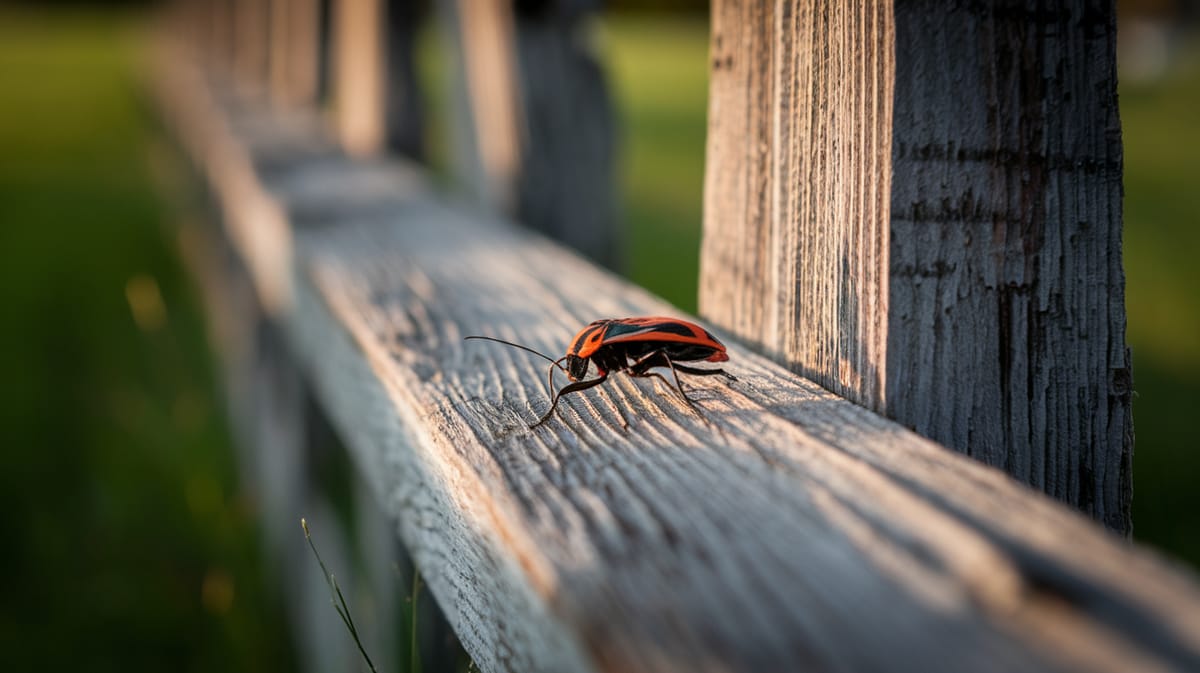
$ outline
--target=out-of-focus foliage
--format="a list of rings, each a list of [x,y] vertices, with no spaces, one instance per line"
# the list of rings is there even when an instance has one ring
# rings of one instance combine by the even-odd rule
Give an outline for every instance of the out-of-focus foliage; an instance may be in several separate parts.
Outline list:
[[[95,12],[46,13],[0,9],[0,302],[5,317],[0,334],[0,433],[0,670],[177,671],[286,670],[292,667],[278,601],[262,576],[253,503],[237,493],[228,438],[214,389],[203,320],[172,243],[171,214],[160,195],[160,179],[171,170],[171,152],[158,140],[136,68],[140,40],[131,17]]]
[[[1134,535],[1200,566],[1200,442],[1196,441],[1195,414],[1200,405],[1200,231],[1200,191],[1195,184],[1200,171],[1200,42],[1196,34],[1178,34],[1160,73],[1148,78],[1121,77],[1120,95],[1125,153],[1125,261],[1127,280],[1128,342],[1132,349],[1135,390]]]
[[[708,30],[706,17],[679,17],[668,20],[616,14],[605,21],[599,40],[609,69],[622,134],[620,186],[624,202],[629,277],[687,311],[696,311],[697,298],[706,126],[708,61]]]

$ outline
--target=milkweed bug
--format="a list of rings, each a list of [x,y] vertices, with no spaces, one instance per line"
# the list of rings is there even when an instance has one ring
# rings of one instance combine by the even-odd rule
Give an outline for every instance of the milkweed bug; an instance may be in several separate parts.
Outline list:
[[[724,345],[705,329],[693,323],[679,319],[662,317],[636,317],[630,318],[597,320],[584,327],[574,338],[565,355],[555,360],[529,347],[491,337],[474,335],[464,338],[492,341],[524,350],[551,362],[548,372],[548,389],[553,390],[554,369],[559,369],[573,382],[554,393],[550,410],[529,428],[538,427],[550,418],[562,396],[597,386],[606,381],[610,373],[621,371],[635,377],[658,377],[674,387],[693,411],[700,413],[679,383],[678,372],[699,376],[722,375],[731,380],[737,379],[722,369],[704,369],[679,364],[694,361],[723,362],[729,359]],[[584,380],[591,363],[597,368],[597,378]],[[670,381],[654,369],[665,368],[672,374]]]

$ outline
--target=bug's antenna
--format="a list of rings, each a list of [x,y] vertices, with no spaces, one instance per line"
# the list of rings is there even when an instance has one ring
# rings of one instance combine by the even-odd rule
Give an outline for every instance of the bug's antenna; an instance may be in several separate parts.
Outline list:
[[[464,337],[464,341],[474,339],[492,341],[520,349],[536,355],[552,363],[552,365],[558,368],[566,373],[566,370],[559,364],[563,358],[555,360],[542,353],[528,347],[518,344],[500,339],[486,336],[472,335]]]

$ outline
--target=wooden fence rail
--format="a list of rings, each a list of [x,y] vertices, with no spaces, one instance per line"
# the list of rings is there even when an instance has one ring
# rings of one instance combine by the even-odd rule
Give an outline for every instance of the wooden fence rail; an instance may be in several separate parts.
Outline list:
[[[229,373],[259,392],[241,395],[245,443],[290,480],[266,495],[265,516],[294,534],[275,543],[293,568],[302,564],[296,520],[314,503],[301,487],[305,418],[320,409],[346,444],[366,490],[395,529],[468,652],[482,671],[1200,671],[1200,591],[1193,577],[1006,476],[821,388],[714,329],[730,346],[732,381],[688,381],[704,419],[656,383],[617,376],[604,386],[567,399],[544,427],[526,427],[546,409],[542,362],[526,354],[462,337],[482,333],[558,353],[580,325],[602,316],[679,314],[669,305],[503,217],[458,204],[435,192],[419,169],[398,159],[347,154],[313,107],[280,109],[265,98],[240,97],[185,51],[165,46],[154,84],[165,118],[221,209],[221,229],[189,228],[190,250],[230,248],[253,296],[201,269],[226,346],[247,355]],[[313,600],[306,644],[343,643],[308,663],[315,671],[352,661],[327,603]],[[293,571],[284,578],[311,598],[316,578]],[[386,557],[377,520],[358,534]],[[377,571],[374,598],[385,602],[398,588]],[[380,619],[375,647],[386,645],[391,621]],[[239,319],[258,321],[251,337]]]

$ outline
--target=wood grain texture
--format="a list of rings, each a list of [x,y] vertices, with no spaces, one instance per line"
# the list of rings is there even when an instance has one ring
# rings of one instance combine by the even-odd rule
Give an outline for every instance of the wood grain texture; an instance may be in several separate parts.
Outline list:
[[[1115,91],[1114,13],[1111,2],[1007,3],[884,2],[848,4],[809,0],[778,3],[715,2],[708,169],[700,312],[817,382],[1081,509],[1117,532],[1129,533],[1132,433],[1120,242],[1121,150]]]
[[[1078,507],[1117,532],[1129,533],[1132,441],[1130,361],[1125,344],[1124,278],[1121,251],[1122,146],[1116,95],[1114,7],[1110,1],[1109,2],[1013,3],[1000,12],[987,3],[963,3],[948,11],[943,2],[903,2],[896,4],[897,41],[888,358],[889,414],[927,436],[1005,470],[1018,479]]]
[[[467,648],[483,671],[1121,671],[1196,670],[1200,665],[1200,592],[1194,579],[995,470],[945,449],[758,356],[727,335],[735,384],[697,378],[687,383],[707,422],[658,384],[622,377],[566,401],[552,420],[533,432],[525,426],[547,406],[540,359],[498,345],[463,341],[466,334],[487,334],[558,352],[578,326],[597,317],[674,312],[669,306],[532,234],[439,203],[383,161],[366,165],[311,151],[312,136],[288,133],[242,109],[234,120],[200,125],[229,134],[224,142],[244,147],[262,169],[245,189],[215,190],[233,212],[250,189],[275,202],[293,225],[293,301],[284,315],[286,333],[321,401]],[[365,189],[330,205],[312,193],[340,194],[351,166],[364,184],[395,184],[395,190]],[[204,92],[168,87],[164,94],[192,97],[166,109],[226,110],[194,101]],[[274,129],[270,141],[237,135]]]
[[[703,316],[727,328],[800,373],[875,410],[884,409],[884,362],[886,331],[889,174],[887,170],[891,141],[892,24],[890,3],[881,0],[854,4],[818,1],[784,2],[716,2],[713,6],[709,124],[704,233],[701,262],[700,309]]]

